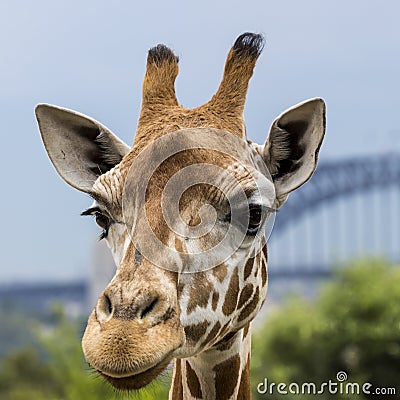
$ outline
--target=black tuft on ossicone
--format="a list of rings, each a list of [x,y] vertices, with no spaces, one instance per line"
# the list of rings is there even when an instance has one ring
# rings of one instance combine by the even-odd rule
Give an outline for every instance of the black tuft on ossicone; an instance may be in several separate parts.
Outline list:
[[[160,65],[165,61],[173,62],[178,63],[179,59],[168,47],[162,44],[158,44],[158,45],[150,49],[148,53],[148,62],[150,63],[154,63],[158,66],[162,66]]]
[[[264,35],[247,32],[245,32],[237,38],[234,44],[232,49],[238,56],[247,57],[258,58],[263,50],[265,44],[265,40],[263,36]]]

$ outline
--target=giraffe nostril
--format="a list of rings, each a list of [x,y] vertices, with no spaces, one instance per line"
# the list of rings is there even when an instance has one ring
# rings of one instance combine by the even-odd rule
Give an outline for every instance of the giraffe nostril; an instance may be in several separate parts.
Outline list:
[[[112,314],[113,308],[110,298],[106,295],[104,295],[104,308],[106,312],[110,315]]]
[[[144,307],[140,313],[140,319],[144,319],[149,313],[151,313],[157,304],[159,300],[158,297],[156,297],[146,305]]]
[[[97,314],[97,319],[101,322],[107,321],[110,318],[114,311],[114,308],[110,298],[105,294],[103,294],[100,298],[97,304],[96,310]]]

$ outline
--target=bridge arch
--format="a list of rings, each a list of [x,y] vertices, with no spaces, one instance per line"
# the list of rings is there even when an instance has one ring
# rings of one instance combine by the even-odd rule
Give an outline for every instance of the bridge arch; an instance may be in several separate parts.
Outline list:
[[[393,153],[376,156],[360,157],[336,161],[331,161],[321,162],[313,176],[305,185],[292,194],[279,212],[276,219],[272,235],[276,236],[282,233],[292,223],[298,219],[302,218],[305,214],[327,202],[331,202],[340,197],[348,196],[356,192],[361,192],[369,189],[373,187],[386,187],[392,185],[400,187],[400,154]]]
[[[359,255],[373,255],[384,256],[396,262],[400,262],[400,153],[389,153],[380,155],[360,157],[335,161],[321,162],[310,181],[291,195],[278,213],[273,231],[269,240],[271,276],[330,276],[333,265]]]

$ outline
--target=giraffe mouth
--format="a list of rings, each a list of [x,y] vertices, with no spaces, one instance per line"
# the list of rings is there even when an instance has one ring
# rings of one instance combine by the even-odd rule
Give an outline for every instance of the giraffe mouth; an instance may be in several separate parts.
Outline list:
[[[168,365],[172,358],[170,356],[162,360],[162,361],[146,370],[137,374],[121,377],[113,377],[104,373],[105,372],[97,371],[103,378],[115,388],[119,390],[128,391],[137,390],[142,388],[147,385],[157,377]]]

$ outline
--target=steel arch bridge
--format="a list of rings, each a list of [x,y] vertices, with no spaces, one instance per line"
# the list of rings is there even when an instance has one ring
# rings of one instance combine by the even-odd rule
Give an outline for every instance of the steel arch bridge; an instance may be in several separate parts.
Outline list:
[[[353,158],[336,161],[320,162],[311,180],[291,195],[280,211],[275,223],[273,232],[273,236],[276,236],[283,232],[288,226],[292,222],[303,217],[306,213],[325,203],[333,201],[340,197],[348,196],[356,192],[361,192],[369,189],[373,187],[386,187],[394,184],[400,188],[400,154],[393,153],[391,154],[383,154],[378,156]]]
[[[270,240],[272,244],[294,225],[301,220],[314,213],[322,206],[328,208],[340,198],[349,197],[358,193],[366,192],[372,189],[382,190],[391,186],[400,189],[400,153],[388,153],[379,155],[350,158],[339,160],[320,162],[316,171],[310,181],[291,195],[278,213]],[[307,268],[304,261],[299,260],[299,264],[294,268],[287,268],[283,266],[276,271],[277,276],[311,275],[316,276],[325,276],[331,273],[330,268],[322,267]],[[400,201],[398,206],[400,210]]]

